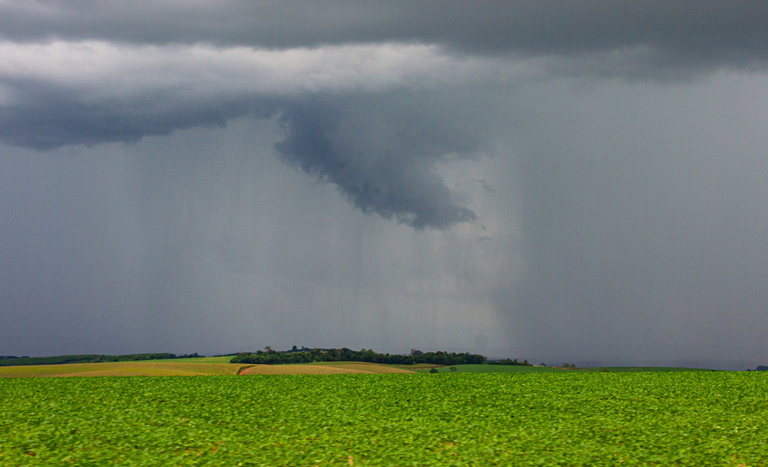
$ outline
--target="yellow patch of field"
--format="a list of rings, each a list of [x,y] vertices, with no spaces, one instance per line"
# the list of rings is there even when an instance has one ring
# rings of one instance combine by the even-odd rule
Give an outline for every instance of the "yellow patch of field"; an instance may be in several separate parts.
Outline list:
[[[172,359],[163,359],[153,360],[153,362],[165,362],[188,363],[229,363],[233,356],[217,356],[215,357],[204,357],[194,358]]]
[[[259,365],[254,365],[244,370],[241,375],[255,375],[259,374],[272,375],[305,374],[342,374],[359,373],[370,374],[395,373],[408,374],[413,372],[407,370],[391,366],[372,363],[356,362],[320,362],[322,363],[299,364]]]
[[[115,362],[72,364],[48,365],[14,366],[0,367],[0,377],[48,377],[89,376],[185,376],[208,375],[236,375],[238,371],[246,365],[239,364],[219,363],[175,362],[167,360],[163,361]]]

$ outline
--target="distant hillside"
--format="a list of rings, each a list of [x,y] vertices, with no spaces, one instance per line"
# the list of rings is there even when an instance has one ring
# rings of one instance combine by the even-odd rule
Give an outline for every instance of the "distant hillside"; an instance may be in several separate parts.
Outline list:
[[[201,357],[197,353],[178,356],[172,353],[147,353],[145,354],[109,355],[73,355],[38,357],[26,357],[4,356],[0,359],[0,366],[46,365],[58,364],[81,363],[117,362],[155,360],[166,359],[193,358]]]

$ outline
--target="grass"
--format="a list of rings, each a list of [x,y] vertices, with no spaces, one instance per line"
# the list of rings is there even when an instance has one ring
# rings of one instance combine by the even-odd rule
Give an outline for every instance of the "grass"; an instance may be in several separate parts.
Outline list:
[[[454,365],[458,373],[547,373],[580,372],[657,372],[700,371],[715,371],[711,370],[673,367],[594,367],[567,369],[556,367],[548,367],[513,365],[497,365],[480,364],[476,365]],[[429,373],[433,367],[437,369],[439,373],[447,373],[452,372],[449,366],[429,366],[422,368],[414,369],[414,371],[421,373]]]
[[[347,374],[330,378],[320,375],[207,376],[184,378],[115,378],[3,379],[0,387],[0,465],[208,465],[297,466],[481,466],[508,465],[735,466],[768,466],[768,374],[737,372],[638,372],[606,373],[563,371],[559,372],[476,374]]]
[[[702,371],[718,371],[716,370],[698,368],[676,367],[588,367],[586,368],[576,368],[576,370],[591,372],[603,372],[607,371],[610,372],[677,372],[684,371],[682,372],[695,371],[693,372]]]
[[[458,373],[542,373],[565,372],[572,371],[556,368],[532,366],[474,364],[466,365],[454,365]],[[436,367],[439,373],[448,373],[452,372],[449,366]],[[415,370],[420,373],[429,373],[432,367]]]
[[[414,363],[416,364],[408,365],[392,364],[387,366],[409,370],[413,371],[422,369],[426,369],[428,370],[435,367],[441,367],[444,365],[437,365],[425,363]]]

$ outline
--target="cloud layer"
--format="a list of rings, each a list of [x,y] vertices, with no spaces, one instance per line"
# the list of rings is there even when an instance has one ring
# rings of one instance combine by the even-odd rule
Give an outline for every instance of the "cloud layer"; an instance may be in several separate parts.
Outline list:
[[[534,2],[519,0],[504,2],[485,0],[470,2],[459,0],[390,1],[384,4],[373,1],[321,0],[308,5],[300,1],[266,1],[184,2],[175,0],[155,1],[141,0],[128,4],[116,0],[67,2],[51,1],[29,2],[6,0],[0,4],[0,29],[2,36],[12,41],[87,40],[97,38],[116,42],[164,44],[204,42],[223,46],[240,45],[271,48],[290,48],[333,44],[408,41],[440,44],[477,53],[572,54],[649,47],[661,59],[688,56],[699,62],[727,63],[737,65],[766,57],[767,33],[763,27],[768,8],[761,0],[741,0],[725,3],[715,0],[682,0],[671,3],[663,0],[591,0],[569,1],[545,0]]]
[[[202,45],[124,46],[103,42],[56,42],[44,44],[0,43],[0,80],[3,84],[0,111],[0,141],[38,149],[50,149],[66,145],[137,141],[146,136],[166,135],[175,130],[199,126],[220,126],[237,117],[278,118],[285,133],[285,140],[276,147],[282,158],[324,182],[334,183],[359,209],[403,222],[418,228],[442,228],[477,218],[471,210],[456,204],[452,193],[434,171],[435,163],[477,149],[460,140],[468,138],[463,128],[452,126],[452,136],[426,112],[409,120],[409,127],[394,123],[408,115],[394,115],[381,98],[366,101],[349,96],[382,95],[395,89],[429,91],[497,80],[497,76],[524,72],[524,68],[485,58],[447,56],[437,46],[396,44],[351,45],[309,49],[268,50],[243,47],[217,48]],[[376,105],[380,115],[372,120],[367,115],[350,127],[351,117],[374,109],[352,109],[356,105]]]
[[[426,148],[414,138],[388,144],[385,151],[368,149],[380,146],[375,139],[351,149],[341,134],[335,134],[337,121],[314,104],[318,96],[346,96],[387,92],[514,85],[557,76],[595,76],[661,80],[685,78],[720,67],[761,68],[765,65],[768,35],[760,19],[768,17],[765,2],[664,1],[498,2],[422,2],[317,2],[309,6],[301,2],[187,2],[28,2],[5,0],[0,6],[0,141],[45,150],[65,145],[134,142],[148,135],[166,135],[175,130],[200,126],[217,126],[246,115],[261,118],[280,117],[287,137],[277,148],[283,158],[324,181],[334,183],[358,208],[415,226],[440,228],[477,219],[473,212],[454,203],[454,196],[434,171],[437,162],[463,150],[447,144]],[[419,126],[430,141],[444,129]],[[402,132],[390,132],[389,138],[402,138]]]
[[[44,149],[68,144],[133,141],[144,135],[167,134],[171,129],[200,125],[217,125],[251,112],[259,116],[274,114],[283,103],[314,94],[348,94],[377,92],[397,87],[426,89],[475,81],[509,67],[489,60],[452,57],[440,52],[435,46],[391,44],[344,46],[314,49],[267,50],[244,47],[217,48],[199,45],[183,46],[127,46],[101,42],[58,42],[42,44],[0,43],[0,106],[5,130],[0,135],[5,142]]]

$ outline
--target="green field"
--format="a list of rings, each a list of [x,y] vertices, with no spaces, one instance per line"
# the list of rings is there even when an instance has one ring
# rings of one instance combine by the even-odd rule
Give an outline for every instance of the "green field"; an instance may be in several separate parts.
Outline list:
[[[670,367],[648,366],[632,367],[628,366],[602,367],[574,368],[569,369],[550,367],[546,366],[510,365],[492,365],[484,364],[482,365],[455,365],[456,373],[561,373],[576,372],[581,373],[586,372],[593,373],[597,372],[626,373],[669,371],[714,371],[695,368],[684,368]],[[428,373],[435,365],[418,368],[412,370],[419,373]],[[452,373],[451,367],[447,366],[435,367],[439,373]]]
[[[148,465],[369,466],[616,465],[768,466],[768,375],[759,373],[690,372],[595,373],[570,371],[559,373],[467,374],[226,376],[171,378],[17,378],[0,380],[0,465]]]
[[[548,373],[565,372],[572,371],[557,368],[533,366],[513,365],[500,365],[478,364],[470,364],[466,365],[456,365],[452,367],[459,373]],[[439,373],[452,373],[451,366],[441,366],[436,368]],[[421,373],[430,373],[431,367],[428,368],[421,368],[413,371]]]
[[[456,372],[461,373],[552,373],[575,372],[647,372],[712,371],[703,369],[672,367],[590,367],[584,368],[566,369],[554,367],[548,367],[513,365],[468,364],[470,365],[455,365]],[[451,367],[447,366],[436,367],[439,373],[443,373],[452,372]],[[412,370],[421,373],[428,373],[433,366],[429,366]]]

